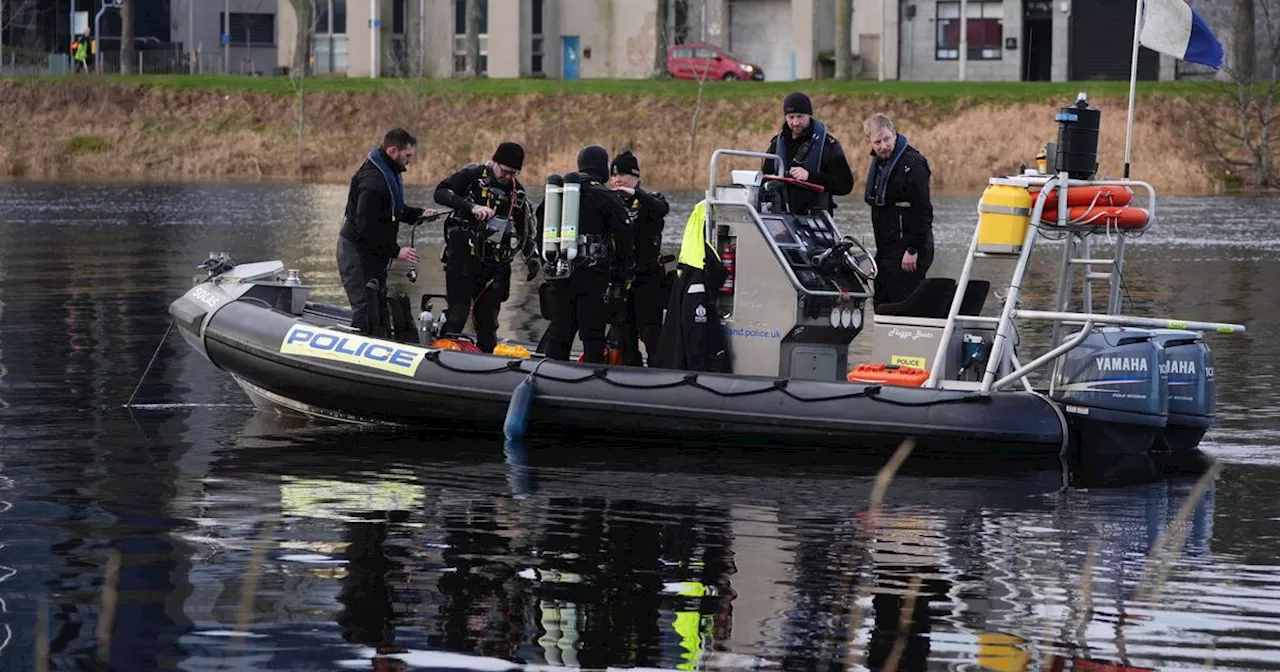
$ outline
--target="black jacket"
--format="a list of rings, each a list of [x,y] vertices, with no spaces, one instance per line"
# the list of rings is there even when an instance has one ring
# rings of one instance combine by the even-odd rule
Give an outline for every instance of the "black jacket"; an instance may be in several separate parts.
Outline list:
[[[646,191],[636,186],[634,197],[630,197],[620,194],[628,211],[634,234],[635,260],[637,273],[657,272],[661,270],[658,260],[660,255],[662,234],[665,227],[665,216],[670,212],[670,207],[663,193]]]
[[[625,206],[619,195],[594,178],[579,172],[582,181],[579,202],[579,221],[577,230],[580,237],[584,235],[609,236],[611,240],[612,271],[624,275],[636,273],[635,235]],[[545,201],[537,207],[536,218],[540,223],[545,217]],[[541,226],[537,232],[537,246],[541,249]],[[580,253],[575,263],[580,263],[586,257]]]
[[[851,193],[855,180],[842,146],[833,134],[827,133],[818,172],[810,174],[807,181],[824,187],[829,209],[835,209],[833,196],[842,196]],[[793,187],[790,191],[792,198],[793,211],[808,211],[819,198],[814,192]],[[790,145],[797,146],[812,136],[814,127],[812,123],[801,136],[790,141]],[[765,159],[762,163],[762,171],[767,175],[776,174],[774,159]],[[792,158],[791,165],[781,172],[785,175],[792,166],[802,166],[804,157],[797,154]],[[778,135],[774,135],[767,149],[767,153],[775,153],[777,149]],[[790,135],[790,129],[784,124],[780,132]]]
[[[668,300],[666,317],[663,323],[656,355],[651,358],[650,367],[721,373],[732,373],[732,358],[729,341],[720,319],[715,297],[727,274],[725,269],[709,245],[704,243],[704,269],[682,263],[678,265],[679,275],[671,290]]]
[[[447,237],[454,227],[463,226],[471,233],[478,232],[481,224],[470,212],[475,205],[493,208],[497,216],[510,219],[515,226],[523,255],[527,256],[536,252],[535,247],[536,234],[529,219],[527,194],[522,184],[515,178],[510,184],[500,183],[492,179],[492,172],[487,164],[470,164],[441,181],[436,187],[433,197],[438,204],[454,209],[445,224]],[[499,194],[485,188],[495,186],[505,193]]]
[[[934,258],[933,211],[930,194],[930,169],[924,156],[913,147],[908,146],[888,177],[883,206],[876,206],[873,198],[863,196],[872,209],[872,221],[878,257],[899,259],[909,249],[914,249],[919,256],[919,262],[926,266]],[[877,166],[875,173],[877,177],[885,162],[875,159]],[[875,186],[874,180],[869,186],[873,194]],[[909,204],[908,208],[898,204]]]
[[[398,220],[392,218],[392,196],[383,175],[373,163],[367,159],[352,177],[340,235],[356,243],[363,253],[387,261],[397,257],[400,249],[398,239],[400,222],[412,223],[422,216],[424,209],[406,205]],[[404,170],[387,157],[384,150],[379,149],[388,165],[399,172]]]

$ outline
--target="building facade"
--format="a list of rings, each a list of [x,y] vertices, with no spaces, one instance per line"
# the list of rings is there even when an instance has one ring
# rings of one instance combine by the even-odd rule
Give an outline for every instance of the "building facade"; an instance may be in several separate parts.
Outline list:
[[[912,80],[1074,81],[1129,78],[1135,0],[853,0],[851,44],[855,77]],[[643,78],[653,75],[658,0],[479,0],[480,72],[492,78],[539,76],[553,78]],[[313,52],[315,71],[361,77],[411,75],[446,77],[469,74],[466,44],[467,0],[315,0],[319,6]],[[711,44],[763,67],[766,80],[805,80],[829,78],[834,74],[835,0],[660,0],[670,2],[666,28],[674,43]],[[276,22],[276,65],[291,66],[297,27],[290,2],[281,1]],[[1144,49],[1140,50],[1139,79],[1171,79],[1181,71],[1175,60]],[[1221,38],[1231,26],[1211,26]]]

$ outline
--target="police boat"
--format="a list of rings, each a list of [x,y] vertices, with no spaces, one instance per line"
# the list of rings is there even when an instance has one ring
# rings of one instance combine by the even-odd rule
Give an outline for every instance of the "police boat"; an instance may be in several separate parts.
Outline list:
[[[1092,156],[1077,137],[1079,122],[1060,122],[1056,173],[994,178],[985,192],[960,278],[929,278],[904,302],[880,307],[872,319],[872,361],[849,368],[848,347],[864,328],[876,267],[864,245],[840,232],[825,207],[797,215],[787,207],[789,190],[821,187],[753,170],[734,170],[722,185],[717,165],[723,158],[780,158],[756,152],[720,149],[712,155],[701,235],[735,271],[717,296],[717,312],[728,339],[733,374],[553,361],[532,352],[468,352],[434,332],[428,310],[413,319],[406,296],[392,302],[389,336],[375,339],[349,329],[350,311],[309,301],[309,287],[279,260],[239,264],[217,254],[201,265],[208,275],[169,306],[180,332],[192,347],[233,377],[257,406],[350,422],[432,426],[440,423],[502,432],[515,398],[528,397],[529,433],[553,435],[600,432],[713,444],[809,447],[868,455],[889,454],[907,437],[915,437],[917,456],[1071,460],[1086,470],[1122,458],[1191,453],[1213,420],[1213,378],[1205,332],[1241,333],[1241,325],[1120,315],[1119,278],[1126,236],[1153,225],[1156,193],[1146,182],[1089,180],[1096,170],[1096,114],[1072,107],[1072,119],[1094,119]],[[551,274],[562,274],[576,244],[576,193],[568,180],[548,180],[543,243]],[[1053,311],[1024,309],[1018,295],[1040,232],[1066,237],[1060,283]],[[1127,190],[1144,188],[1149,195],[1142,225],[1119,229],[1114,205],[1099,218],[1077,206],[1083,200],[1099,206],[1096,189]],[[994,315],[982,315],[992,282],[972,278],[976,262],[992,257],[1017,260]],[[1017,351],[1019,322],[1030,319],[1054,322],[1051,348],[1023,364]],[[1085,272],[1084,309],[1070,313],[1072,270],[1107,265],[1112,273]],[[1113,260],[1090,255],[1091,235],[1107,231],[1118,236]],[[1103,276],[1111,282],[1106,312],[1093,311],[1092,285]],[[1028,376],[1048,369],[1049,386],[1033,387]]]

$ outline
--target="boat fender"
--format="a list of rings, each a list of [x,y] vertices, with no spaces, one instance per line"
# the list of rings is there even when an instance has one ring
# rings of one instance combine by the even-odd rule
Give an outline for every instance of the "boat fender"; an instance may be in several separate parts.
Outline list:
[[[528,429],[530,412],[536,393],[536,374],[539,367],[548,360],[544,359],[538,362],[522,382],[518,384],[514,390],[510,399],[503,429],[505,439],[510,442],[524,437]]]
[[[572,262],[577,258],[578,246],[578,232],[581,183],[581,178],[575,173],[571,173],[564,176],[561,223],[560,228],[560,242],[561,250],[567,261]]]
[[[562,198],[564,182],[563,178],[557,174],[552,174],[547,177],[545,190],[542,253],[546,262],[554,264],[560,252],[560,228],[562,217]]]

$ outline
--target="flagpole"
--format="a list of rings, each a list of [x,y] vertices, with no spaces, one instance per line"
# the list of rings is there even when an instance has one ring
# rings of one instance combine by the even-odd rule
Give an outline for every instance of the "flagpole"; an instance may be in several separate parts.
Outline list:
[[[1128,107],[1128,115],[1125,148],[1123,179],[1128,180],[1130,176],[1130,171],[1132,152],[1133,129],[1135,110],[1135,99],[1138,68],[1139,43],[1141,31],[1144,4],[1144,0],[1136,0],[1135,20],[1134,25]]]

